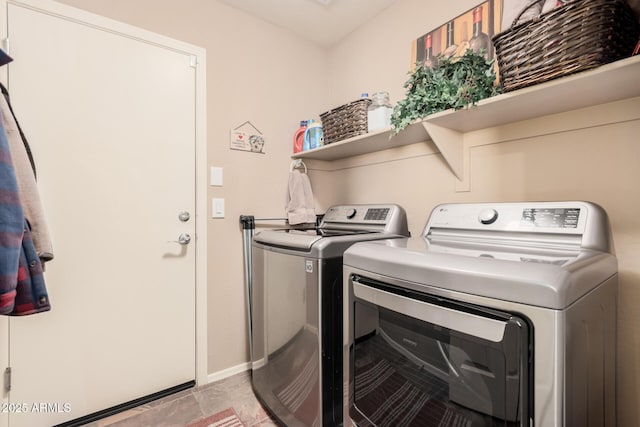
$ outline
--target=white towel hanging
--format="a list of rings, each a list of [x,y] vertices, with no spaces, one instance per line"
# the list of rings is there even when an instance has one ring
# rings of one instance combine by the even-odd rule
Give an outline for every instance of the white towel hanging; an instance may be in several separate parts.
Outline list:
[[[292,162],[288,182],[288,186],[285,203],[285,210],[287,214],[288,221],[290,225],[312,223],[316,223],[316,217],[314,205],[314,198],[309,178],[306,172],[306,166],[302,161],[298,164],[296,161]],[[305,171],[304,173],[294,168],[304,166]]]

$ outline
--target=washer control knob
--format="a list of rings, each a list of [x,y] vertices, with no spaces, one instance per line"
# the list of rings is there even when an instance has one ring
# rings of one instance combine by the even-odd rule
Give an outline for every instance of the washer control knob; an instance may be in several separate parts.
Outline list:
[[[478,216],[478,220],[483,224],[491,224],[495,222],[497,220],[498,216],[498,212],[494,209],[485,209],[480,212]]]
[[[351,219],[355,217],[356,213],[356,209],[355,209],[352,208],[347,210],[346,215],[347,219]]]

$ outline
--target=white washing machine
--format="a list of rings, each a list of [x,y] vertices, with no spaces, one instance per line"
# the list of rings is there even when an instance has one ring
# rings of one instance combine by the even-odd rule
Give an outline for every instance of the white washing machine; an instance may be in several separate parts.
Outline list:
[[[434,208],[421,237],[358,243],[344,253],[344,353],[345,425],[372,426],[558,426],[616,426],[616,399],[615,394],[617,267],[606,212],[596,204],[585,202],[537,202],[533,203],[443,204]]]

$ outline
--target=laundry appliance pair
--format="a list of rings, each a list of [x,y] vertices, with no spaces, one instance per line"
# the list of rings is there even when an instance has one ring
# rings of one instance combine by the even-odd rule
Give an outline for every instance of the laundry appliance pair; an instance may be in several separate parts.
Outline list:
[[[258,233],[253,239],[252,353],[252,378],[254,391],[267,408],[286,426],[532,426],[615,425],[615,370],[617,267],[606,213],[595,204],[584,202],[539,202],[535,203],[445,204],[434,208],[420,237],[409,238],[404,210],[396,205],[352,205],[331,207],[318,228],[275,230]]]

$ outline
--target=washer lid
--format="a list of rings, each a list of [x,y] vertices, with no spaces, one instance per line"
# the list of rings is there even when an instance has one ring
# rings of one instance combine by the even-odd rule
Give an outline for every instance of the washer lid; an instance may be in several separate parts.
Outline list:
[[[590,250],[567,251],[546,249],[540,250],[499,250],[495,247],[443,245],[433,245],[423,238],[399,239],[357,243],[349,248],[344,255],[344,265],[405,282],[415,290],[424,285],[486,297],[554,309],[563,309],[617,273],[617,259],[609,253]]]
[[[352,205],[338,205],[330,207],[324,215],[321,224],[317,227],[305,227],[286,229],[267,230],[257,233],[253,238],[253,242],[268,247],[299,252],[307,252],[307,256],[318,257],[331,257],[342,256],[342,251],[355,242],[390,238],[400,236],[409,236],[406,214],[403,208],[394,204],[354,204]]]
[[[253,238],[254,241],[268,245],[273,246],[289,248],[296,250],[303,250],[308,251],[316,241],[320,240],[323,237],[316,233],[315,228],[311,229],[287,229],[267,230],[257,233]]]
[[[253,246],[272,251],[284,253],[291,255],[322,259],[342,257],[345,250],[355,243],[366,241],[398,238],[403,237],[391,234],[375,232],[352,231],[330,236],[315,235],[315,231],[309,231],[306,233],[295,233],[270,230],[254,236]]]
[[[293,228],[289,229],[279,229],[262,231],[254,236],[254,241],[268,245],[297,250],[309,251],[314,244],[322,238],[326,238],[342,236],[357,236],[374,233],[374,231],[362,230],[339,230],[320,228]]]

